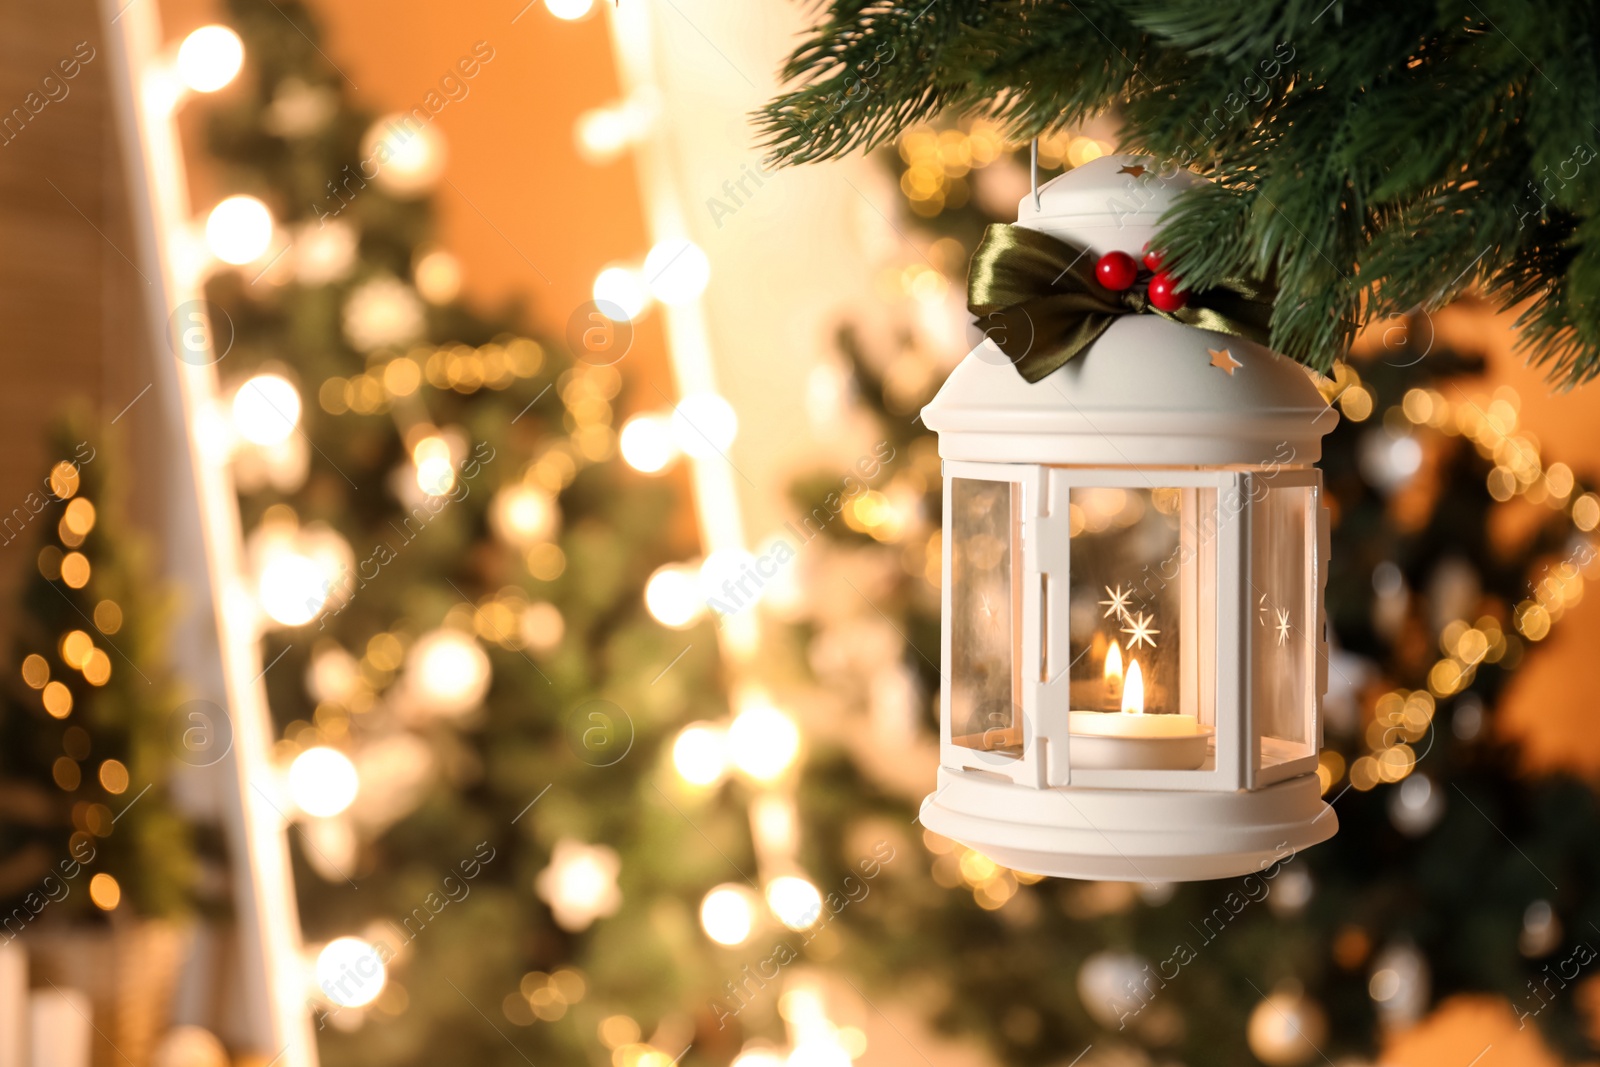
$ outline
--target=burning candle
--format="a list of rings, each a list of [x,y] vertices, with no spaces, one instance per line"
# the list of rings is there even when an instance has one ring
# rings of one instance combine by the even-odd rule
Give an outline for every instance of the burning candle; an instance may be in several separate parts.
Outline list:
[[[1069,711],[1069,760],[1074,767],[1136,769],[1193,769],[1202,766],[1207,756],[1208,731],[1200,725],[1195,715],[1146,713],[1143,671],[1137,659],[1132,658],[1122,681],[1119,712]]]
[[[1113,640],[1106,654],[1103,674],[1106,692],[1105,701],[1106,710],[1120,709],[1122,705],[1124,682],[1124,669],[1120,647],[1117,641]]]

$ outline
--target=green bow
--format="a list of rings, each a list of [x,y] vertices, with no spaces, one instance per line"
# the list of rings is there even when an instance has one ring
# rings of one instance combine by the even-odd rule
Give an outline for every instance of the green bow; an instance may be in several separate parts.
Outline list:
[[[1263,344],[1269,343],[1271,315],[1276,292],[1272,283],[1228,277],[1211,288],[1190,293],[1188,305],[1172,313],[1151,306],[1143,283],[1118,293],[1104,288],[1095,277],[1096,259],[1089,250],[1019,225],[991,224],[971,260],[968,305],[982,330],[1008,357],[1025,380],[1036,383],[1084,351],[1106,331],[1118,315],[1151,313],[1183,324],[1238,336]]]

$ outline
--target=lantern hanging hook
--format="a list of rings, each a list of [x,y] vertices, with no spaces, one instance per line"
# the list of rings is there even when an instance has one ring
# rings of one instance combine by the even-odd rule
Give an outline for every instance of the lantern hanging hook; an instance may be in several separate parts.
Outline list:
[[[1030,179],[1031,191],[1036,212],[1040,210],[1040,201],[1038,185],[1038,164],[1039,142],[1038,138],[1034,137],[1031,142],[1030,161]]]

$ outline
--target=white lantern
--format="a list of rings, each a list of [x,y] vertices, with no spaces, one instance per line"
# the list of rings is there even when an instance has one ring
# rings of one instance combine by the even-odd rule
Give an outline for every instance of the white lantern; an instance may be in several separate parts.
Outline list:
[[[944,470],[941,758],[937,789],[922,805],[923,824],[1018,870],[1077,878],[1161,881],[1219,878],[1256,871],[1333,835],[1338,825],[1316,777],[1327,663],[1323,608],[1329,524],[1314,463],[1336,418],[1301,365],[1247,340],[1147,314],[1122,314],[1084,353],[1030,385],[990,338],[968,354],[921,416],[938,434]],[[1022,201],[1018,224],[1091,250],[1141,256],[1178,193],[1204,180],[1131,157],[1105,157],[1062,175]]]

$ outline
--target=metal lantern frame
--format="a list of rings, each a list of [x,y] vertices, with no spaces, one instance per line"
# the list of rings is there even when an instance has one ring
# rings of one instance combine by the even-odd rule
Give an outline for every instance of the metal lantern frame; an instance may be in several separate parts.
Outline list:
[[[1157,881],[1206,879],[1251,873],[1333,835],[1338,821],[1322,797],[1318,768],[1328,661],[1324,604],[1330,533],[1317,461],[1323,436],[1337,420],[1302,367],[1250,341],[1142,313],[1119,316],[1087,351],[1035,384],[1025,383],[1000,348],[985,337],[962,362],[921,416],[939,436],[943,483],[940,763],[937,787],[922,803],[922,824],[1018,870],[1067,877]],[[1210,735],[1200,767],[1095,761],[1085,734],[1075,734],[1073,648],[1089,636],[1073,630],[1074,552],[1071,510],[1076,490],[1178,490],[1175,531],[1168,514],[1159,536],[1181,544],[1175,591],[1156,591],[1178,624],[1163,650],[1162,711],[1180,710]],[[1158,221],[1180,193],[1204,180],[1136,156],[1095,159],[1053,180],[1019,206],[1019,222],[1101,254],[1115,250],[1138,256],[1156,237]],[[1286,610],[1298,647],[1274,667],[1256,630],[1264,586]],[[961,538],[1000,537],[1007,568],[960,571]],[[980,496],[956,519],[957,486],[963,482],[1011,485],[1009,518]],[[990,599],[1008,581],[1005,622]],[[1096,548],[1088,542],[1080,576],[1093,572]],[[989,713],[1008,683],[1010,707]]]
[[[1059,786],[1138,789],[1230,791],[1255,788],[1316,771],[1321,743],[1321,699],[1327,680],[1324,592],[1329,538],[1328,513],[1321,503],[1321,473],[1307,467],[1271,470],[1147,470],[1143,468],[1068,468],[1035,464],[1001,464],[949,461],[944,464],[944,530],[951,529],[954,479],[1010,483],[1020,492],[1016,537],[1021,546],[1019,634],[1012,635],[1018,663],[1022,753],[1014,758],[959,744],[954,741],[951,685],[941,690],[941,766],[993,773],[1034,789]],[[1193,577],[1212,586],[1209,599],[1185,587],[1184,645],[1200,645],[1209,620],[1212,634],[1248,634],[1257,586],[1251,549],[1254,510],[1267,491],[1292,487],[1308,489],[1307,566],[1296,631],[1310,639],[1316,664],[1304,682],[1310,755],[1265,754],[1276,741],[1265,732],[1259,700],[1250,688],[1252,641],[1240,639],[1236,656],[1218,656],[1208,663],[1198,647],[1184,650],[1199,678],[1196,698],[1214,714],[1201,720],[1214,728],[1211,768],[1190,770],[1073,768],[1068,721],[1072,626],[1067,600],[1071,571],[1071,547],[1065,506],[1074,488],[1138,488],[1132,481],[1153,478],[1163,488],[1216,490],[1217,509],[1237,501],[1236,516],[1215,524],[1214,541],[1204,544],[1197,523],[1180,526],[1186,544],[1201,561]],[[942,548],[942,618],[952,615],[954,538],[946,536]],[[942,663],[952,663],[952,627],[942,626]]]

